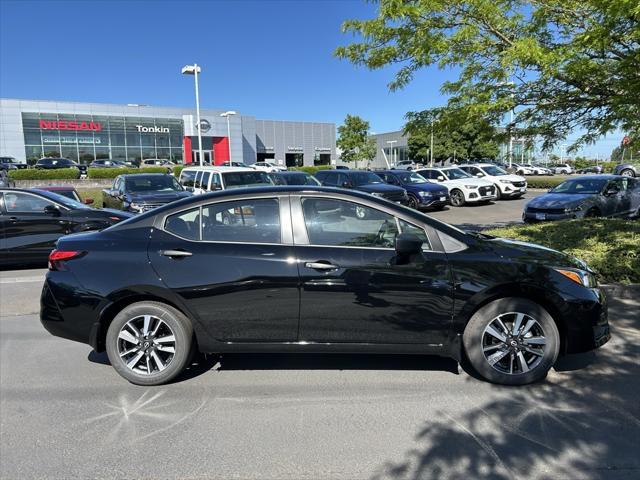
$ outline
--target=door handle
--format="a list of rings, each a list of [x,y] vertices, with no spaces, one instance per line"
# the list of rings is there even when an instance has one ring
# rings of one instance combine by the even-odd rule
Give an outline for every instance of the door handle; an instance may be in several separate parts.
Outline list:
[[[318,270],[336,270],[340,267],[333,265],[327,262],[321,262],[323,261],[319,262],[309,262],[305,263],[305,267],[308,268]]]
[[[163,250],[159,252],[159,253],[164,256],[175,258],[192,256],[192,253],[187,251],[181,250]]]
[[[12,216],[14,217],[10,217],[9,220],[12,223],[14,223],[18,221],[18,217]]]

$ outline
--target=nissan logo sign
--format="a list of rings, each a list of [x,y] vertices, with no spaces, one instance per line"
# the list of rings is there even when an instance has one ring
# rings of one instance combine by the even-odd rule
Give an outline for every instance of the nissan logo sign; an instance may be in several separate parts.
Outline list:
[[[198,127],[201,132],[207,132],[211,129],[211,125],[209,121],[205,119],[201,119],[199,126],[200,127]]]

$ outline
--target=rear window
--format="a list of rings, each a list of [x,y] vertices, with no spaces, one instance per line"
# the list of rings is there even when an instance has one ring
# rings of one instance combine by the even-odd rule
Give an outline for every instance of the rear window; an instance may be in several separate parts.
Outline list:
[[[248,171],[246,172],[228,172],[222,174],[225,188],[236,188],[252,186],[267,185],[273,185],[273,183],[266,172],[254,171]]]

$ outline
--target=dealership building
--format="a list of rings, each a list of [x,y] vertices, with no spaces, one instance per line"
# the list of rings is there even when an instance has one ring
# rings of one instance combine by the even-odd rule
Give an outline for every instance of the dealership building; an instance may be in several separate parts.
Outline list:
[[[336,163],[336,129],[334,123],[269,120],[260,120],[250,115],[214,109],[201,109],[201,123],[197,125],[193,108],[158,107],[134,104],[123,105],[12,99],[0,99],[0,156],[12,156],[20,161],[32,163],[39,158],[50,156],[66,157],[83,163],[89,163],[95,159],[116,159],[136,162],[149,158],[170,159],[178,163],[199,163],[198,128],[201,134],[203,159],[216,165],[229,160],[248,164],[266,160],[288,166],[330,165]]]

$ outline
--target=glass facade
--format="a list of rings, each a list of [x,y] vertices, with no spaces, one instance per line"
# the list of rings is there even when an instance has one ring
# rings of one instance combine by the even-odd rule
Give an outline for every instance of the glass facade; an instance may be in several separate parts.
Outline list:
[[[96,159],[117,159],[139,163],[142,159],[153,158],[169,159],[178,163],[183,162],[183,123],[181,119],[140,117],[104,116],[92,115],[43,113],[28,113],[22,112],[22,120],[27,161],[32,164],[41,157],[65,157],[83,163],[89,163]]]

